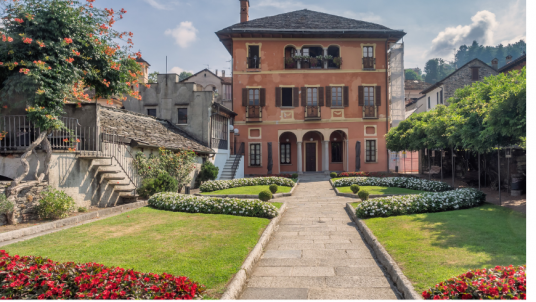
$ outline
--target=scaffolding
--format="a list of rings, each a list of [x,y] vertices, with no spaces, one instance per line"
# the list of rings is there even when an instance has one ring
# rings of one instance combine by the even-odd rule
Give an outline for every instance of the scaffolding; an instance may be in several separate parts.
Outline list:
[[[399,123],[405,119],[405,107],[404,84],[404,42],[400,43],[393,43],[388,50],[388,55],[389,59],[388,64],[389,89],[390,111],[390,119],[391,127],[396,127]]]

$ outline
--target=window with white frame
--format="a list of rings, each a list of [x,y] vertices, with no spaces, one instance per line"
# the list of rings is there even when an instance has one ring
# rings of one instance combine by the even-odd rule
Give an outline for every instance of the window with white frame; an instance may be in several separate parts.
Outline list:
[[[364,89],[364,106],[374,106],[374,88],[376,87],[370,86],[365,86]]]
[[[254,144],[250,144],[249,153],[250,166],[261,166],[261,144],[259,143],[252,143]]]
[[[366,159],[365,159],[367,163],[373,163],[377,162],[377,155],[376,157],[377,151],[377,141],[375,140],[366,140]]]
[[[260,90],[258,89],[249,89],[248,94],[248,105],[251,106],[259,106],[260,104]]]
[[[341,87],[332,87],[331,90],[332,95],[331,96],[331,103],[332,107],[342,107],[343,105],[343,97],[342,93],[343,88]]]
[[[314,87],[315,88],[310,87],[308,88],[307,89],[307,106],[318,106],[318,88]]]
[[[280,146],[280,163],[283,164],[291,164],[291,144],[289,143],[281,143]]]

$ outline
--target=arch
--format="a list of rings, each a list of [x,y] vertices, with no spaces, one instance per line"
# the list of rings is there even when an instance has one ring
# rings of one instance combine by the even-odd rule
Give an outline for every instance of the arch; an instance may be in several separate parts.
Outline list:
[[[345,133],[344,134],[346,139],[348,139],[348,129],[333,129],[333,131],[332,129],[330,133],[329,131],[329,137],[331,137],[334,133],[339,132]]]
[[[206,91],[210,91],[217,92],[217,90],[216,86],[212,84],[207,84],[209,85],[205,86],[203,90]]]
[[[285,131],[279,134],[277,149],[276,150],[278,157],[277,165],[278,163],[280,173],[293,173],[298,171],[298,137],[294,131]]]

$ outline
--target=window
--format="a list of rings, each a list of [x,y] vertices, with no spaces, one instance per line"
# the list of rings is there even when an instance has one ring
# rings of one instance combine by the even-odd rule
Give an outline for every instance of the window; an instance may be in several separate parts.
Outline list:
[[[443,90],[441,90],[440,93],[440,103],[443,104]]]
[[[211,116],[211,147],[226,150],[228,149],[228,138],[229,132],[228,128],[229,120],[227,117],[217,114]]]
[[[471,67],[472,76],[472,80],[474,81],[478,81],[479,79],[479,68],[477,67]]]
[[[342,87],[332,87],[331,90],[332,95],[331,100],[333,108],[334,107],[342,107],[343,105],[342,91]]]
[[[374,106],[374,87],[370,87],[366,86],[368,87],[364,87],[364,106]]]
[[[233,86],[229,85],[224,85],[224,91],[225,91],[224,95],[226,100],[232,100],[232,96],[231,95],[232,91],[231,87]]]
[[[377,151],[376,140],[366,140],[366,162],[368,163],[372,163],[376,162],[376,155]]]
[[[374,67],[374,52],[373,54],[374,47],[372,46],[367,46],[363,47],[363,68],[368,69],[373,69]]]
[[[178,108],[178,124],[186,124],[188,123],[187,116],[187,108]]]
[[[261,145],[260,143],[256,143],[254,144],[250,144],[250,153],[249,157],[250,161],[250,166],[261,166]]]
[[[157,115],[157,110],[155,109],[147,109],[147,115],[148,115],[156,117]]]
[[[431,107],[430,97],[428,97],[428,109],[432,108]]]
[[[260,68],[260,48],[258,45],[252,46],[254,45],[250,45],[248,48],[249,52],[248,63],[248,68]]]
[[[281,143],[280,148],[280,163],[283,164],[291,164],[291,144],[289,143]]]
[[[307,88],[307,106],[318,106],[318,88]]]
[[[335,163],[341,163],[342,161],[342,142],[331,142],[331,146],[332,162]]]
[[[282,106],[285,107],[292,107],[293,105],[293,88],[282,88]]]
[[[305,56],[309,56],[309,48],[303,48],[302,51],[302,55]]]
[[[436,95],[436,104],[439,104],[439,92],[437,92]]]
[[[260,90],[258,89],[249,89],[248,94],[248,105],[251,106],[259,106],[260,104]]]

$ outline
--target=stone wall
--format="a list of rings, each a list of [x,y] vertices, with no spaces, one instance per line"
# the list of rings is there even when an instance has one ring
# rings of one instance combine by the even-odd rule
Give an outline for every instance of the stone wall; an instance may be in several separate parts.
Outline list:
[[[37,211],[37,207],[39,203],[41,193],[48,187],[48,182],[44,182],[40,184],[33,187],[22,190],[17,196],[15,204],[14,219],[14,223],[24,223],[29,221],[38,219]],[[0,182],[0,191],[4,194],[7,187],[11,186],[11,182]],[[6,220],[5,215],[1,215],[0,220],[0,225],[8,224]]]
[[[486,77],[493,75],[497,75],[498,72],[488,65],[479,60],[475,60],[457,70],[451,75],[445,79],[442,83],[444,87],[444,100],[446,101],[448,98],[453,97],[456,90],[463,87],[472,85],[475,81],[472,80],[472,67],[479,67],[479,80],[477,81],[482,81]]]

